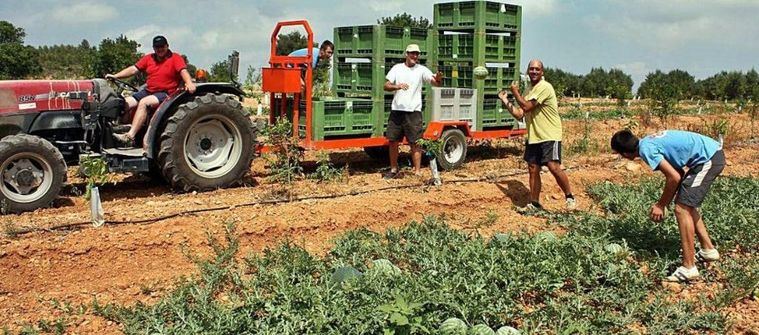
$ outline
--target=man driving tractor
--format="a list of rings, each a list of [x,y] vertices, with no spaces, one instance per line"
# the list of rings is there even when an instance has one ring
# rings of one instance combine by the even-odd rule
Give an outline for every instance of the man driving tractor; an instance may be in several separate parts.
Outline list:
[[[114,74],[107,74],[105,79],[123,79],[128,78],[140,72],[147,73],[146,87],[136,92],[125,100],[125,113],[122,120],[125,124],[131,121],[131,127],[127,133],[113,135],[118,147],[135,147],[135,138],[148,118],[148,108],[154,109],[158,106],[169,96],[179,90],[180,78],[184,81],[185,89],[190,93],[194,93],[196,88],[188,71],[184,60],[181,55],[170,50],[167,40],[164,36],[159,35],[154,37],[152,42],[154,53],[143,56],[138,62]]]

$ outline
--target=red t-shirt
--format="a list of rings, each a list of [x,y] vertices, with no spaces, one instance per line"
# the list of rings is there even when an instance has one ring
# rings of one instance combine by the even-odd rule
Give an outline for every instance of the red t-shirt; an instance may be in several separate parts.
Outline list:
[[[171,95],[178,89],[179,85],[182,81],[180,71],[186,68],[184,60],[180,54],[172,52],[167,58],[161,61],[157,61],[153,54],[149,54],[142,57],[135,65],[138,70],[147,74],[147,91],[152,93],[155,92],[164,91]]]

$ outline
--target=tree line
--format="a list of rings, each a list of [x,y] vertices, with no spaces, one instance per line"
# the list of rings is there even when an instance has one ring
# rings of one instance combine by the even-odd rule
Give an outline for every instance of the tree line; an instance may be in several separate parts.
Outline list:
[[[81,79],[102,77],[108,73],[114,73],[136,62],[143,54],[138,51],[140,44],[122,35],[114,39],[105,38],[95,47],[85,39],[77,45],[60,45],[33,47],[24,44],[25,30],[7,21],[0,21],[0,79]],[[753,69],[746,72],[736,71],[723,71],[705,79],[697,80],[686,71],[677,69],[667,72],[657,70],[648,74],[635,94],[643,98],[658,99],[663,96],[681,99],[696,98],[714,100],[742,100],[759,98],[759,73]],[[545,77],[555,88],[557,95],[567,97],[608,97],[622,101],[633,96],[633,81],[630,75],[619,69],[607,69],[593,68],[586,75],[579,75],[556,68],[545,68]],[[306,37],[296,31],[279,36],[278,53],[284,54],[306,45]],[[393,17],[384,17],[377,21],[382,24],[429,27],[429,21],[422,18],[415,18],[404,12]],[[227,68],[228,60],[213,63],[208,74],[209,81],[230,81],[229,74]],[[248,66],[247,86],[258,79],[254,67]],[[195,74],[195,67],[185,57],[191,75]],[[138,76],[132,83],[141,84],[145,79]]]

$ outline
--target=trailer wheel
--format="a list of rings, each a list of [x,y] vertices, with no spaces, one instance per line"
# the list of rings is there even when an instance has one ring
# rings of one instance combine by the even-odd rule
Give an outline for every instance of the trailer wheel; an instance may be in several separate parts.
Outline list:
[[[0,186],[0,210],[4,213],[19,213],[49,206],[58,195],[67,177],[66,172],[66,164],[62,155],[59,150],[46,140],[36,136],[25,134],[20,134],[5,137],[0,142],[0,171],[3,180]]]
[[[448,129],[443,132],[441,136],[441,140],[443,143],[443,148],[442,157],[438,157],[438,163],[441,169],[446,170],[452,170],[460,167],[465,162],[467,151],[467,138],[461,130],[453,128],[454,129]]]
[[[227,187],[240,182],[244,175],[249,171],[254,152],[257,131],[250,119],[248,113],[232,95],[216,95],[210,93],[179,106],[175,114],[171,116],[161,137],[158,158],[158,164],[165,179],[174,189],[186,192],[195,190],[203,191]]]

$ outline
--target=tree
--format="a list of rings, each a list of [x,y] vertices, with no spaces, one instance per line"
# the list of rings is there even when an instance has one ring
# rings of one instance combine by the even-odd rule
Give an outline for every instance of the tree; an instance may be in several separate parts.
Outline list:
[[[674,80],[675,75],[671,76],[658,70],[654,72],[649,73],[639,89],[641,96],[651,99],[650,105],[654,115],[658,116],[665,126],[670,115],[672,115],[677,104],[681,98],[681,91]]]
[[[433,27],[429,20],[421,16],[419,18],[415,18],[411,15],[405,12],[404,13],[395,15],[394,17],[383,17],[377,20],[377,23],[387,25],[403,27],[413,27],[427,29]]]
[[[625,100],[632,97],[632,91],[633,81],[630,75],[626,74],[621,69],[611,69],[607,74],[607,85],[605,94],[608,95],[617,100],[620,106],[624,106]]]
[[[93,64],[93,73],[98,77],[102,77],[109,73],[115,73],[128,66],[135,64],[142,54],[137,52],[139,45],[136,41],[130,40],[123,35],[113,40],[107,38],[101,41]]]
[[[209,82],[229,82],[233,79],[237,82],[238,76],[234,74],[234,78],[230,78],[230,73],[229,68],[230,64],[228,60],[225,60],[214,63],[209,70],[209,79],[208,77]]]
[[[24,28],[16,27],[11,23],[7,21],[0,21],[0,43],[8,43],[23,44],[25,35]]]
[[[307,36],[302,35],[299,31],[293,31],[287,34],[279,34],[277,38],[277,55],[287,55],[293,51],[307,47],[308,40]],[[315,40],[313,47],[318,47],[318,44]],[[315,54],[314,57],[318,57]]]
[[[40,77],[44,78],[65,79],[77,79],[90,78],[94,76],[93,69],[93,65],[97,52],[97,48],[91,47],[87,40],[83,40],[78,46],[66,45],[42,46],[38,48],[41,70]]]
[[[552,84],[558,97],[571,96],[580,92],[581,80],[581,76],[558,69],[545,67],[544,72],[544,78]]]
[[[13,26],[10,22],[4,21],[0,21],[0,79],[22,79],[40,72],[39,56],[37,50],[33,47],[23,45],[25,34],[23,28]]]

